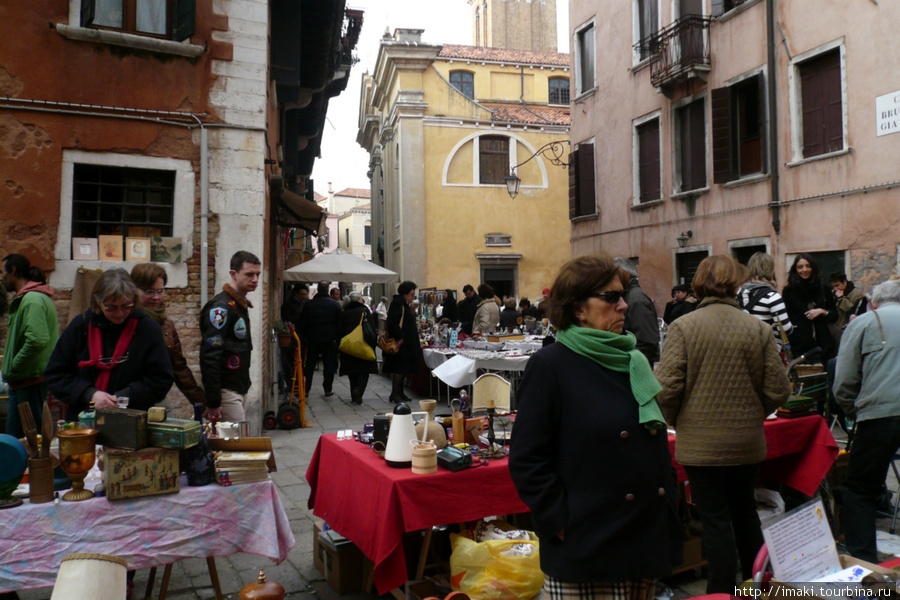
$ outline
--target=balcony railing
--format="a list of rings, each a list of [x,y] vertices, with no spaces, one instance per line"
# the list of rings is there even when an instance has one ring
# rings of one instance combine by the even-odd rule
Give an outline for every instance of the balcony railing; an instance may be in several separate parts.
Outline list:
[[[655,87],[663,87],[687,78],[700,72],[708,71],[711,65],[709,47],[709,27],[712,19],[698,15],[688,15],[681,18],[635,45],[635,51],[641,56],[650,56],[651,82]]]

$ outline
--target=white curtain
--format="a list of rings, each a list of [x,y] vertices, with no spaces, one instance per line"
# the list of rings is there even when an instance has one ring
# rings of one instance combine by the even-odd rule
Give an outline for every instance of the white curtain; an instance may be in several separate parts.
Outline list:
[[[166,20],[166,0],[137,0],[136,5],[136,21],[137,30],[141,32],[159,34],[165,34]]]

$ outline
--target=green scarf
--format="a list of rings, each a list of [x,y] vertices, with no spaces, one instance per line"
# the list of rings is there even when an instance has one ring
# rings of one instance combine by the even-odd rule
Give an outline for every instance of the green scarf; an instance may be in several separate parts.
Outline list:
[[[654,375],[646,358],[636,347],[636,337],[629,332],[622,335],[590,328],[572,326],[557,333],[557,340],[573,351],[594,361],[600,365],[613,371],[629,373],[632,392],[639,405],[639,422],[649,430],[656,430],[666,426],[664,418],[655,398],[663,390]]]

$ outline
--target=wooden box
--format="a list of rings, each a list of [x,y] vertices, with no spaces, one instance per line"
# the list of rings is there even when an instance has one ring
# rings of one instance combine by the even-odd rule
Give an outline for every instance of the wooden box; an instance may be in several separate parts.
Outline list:
[[[173,493],[178,493],[180,472],[179,463],[179,451],[159,448],[147,448],[135,451],[107,448],[103,474],[103,479],[106,489],[106,495],[109,500]]]
[[[316,534],[319,542],[316,553],[319,558],[313,561],[321,560],[324,575],[329,584],[338,595],[362,591],[364,560],[364,554],[350,541],[331,530],[327,530]]]
[[[199,444],[202,433],[200,423],[189,419],[181,419],[170,418],[160,422],[151,422],[147,425],[150,445],[156,447],[178,449],[189,448]]]
[[[109,409],[96,409],[96,427],[98,431],[97,442],[103,446],[133,450],[139,450],[147,447],[147,431],[148,417],[147,412],[133,409],[109,408]]]
[[[487,341],[492,342],[519,341],[524,340],[524,334],[502,334],[496,333],[494,334],[488,334],[486,337]]]

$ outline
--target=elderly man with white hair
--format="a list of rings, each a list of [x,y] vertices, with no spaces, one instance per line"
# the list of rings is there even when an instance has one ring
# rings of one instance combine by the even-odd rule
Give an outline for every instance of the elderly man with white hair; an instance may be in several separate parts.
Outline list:
[[[878,562],[875,521],[881,488],[894,455],[900,447],[900,280],[891,280],[874,287],[871,298],[874,310],[859,316],[848,324],[841,341],[833,390],[838,403],[850,417],[857,420],[856,434],[850,454],[848,471],[844,486],[842,521],[848,555],[874,563]]]

